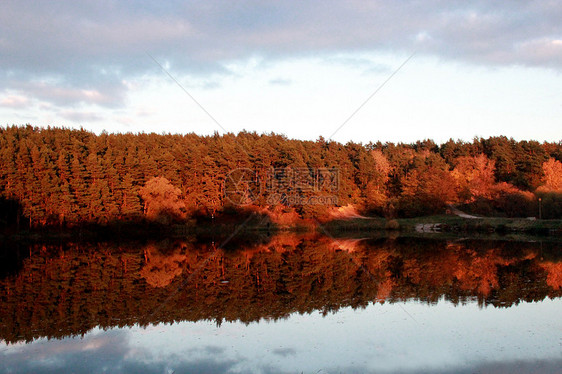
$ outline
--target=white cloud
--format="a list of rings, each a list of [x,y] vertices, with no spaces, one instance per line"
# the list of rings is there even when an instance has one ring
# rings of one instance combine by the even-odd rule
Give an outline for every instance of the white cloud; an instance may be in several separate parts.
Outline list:
[[[274,78],[276,79],[271,79],[269,82],[270,85],[277,86],[287,86],[291,84],[292,83],[290,79],[278,78]]]
[[[59,113],[62,118],[67,119],[76,123],[93,122],[101,121],[104,117],[98,114],[99,113],[84,111],[71,111],[67,110]]]
[[[32,98],[46,103],[50,103],[64,107],[72,107],[82,103],[89,104],[94,104],[108,107],[117,106],[122,104],[124,92],[120,89],[121,84],[118,83],[111,87],[100,85],[100,87],[91,88],[70,86],[54,81],[45,80],[36,82],[32,81],[22,81],[12,82],[10,89],[19,93],[18,97]]]
[[[30,100],[26,97],[21,95],[8,95],[1,99],[0,100],[0,106],[6,107],[17,108],[22,108],[26,107],[30,104]]]
[[[347,91],[347,98],[338,100],[350,112],[387,76],[400,64],[402,58],[417,50],[416,59],[434,59],[445,66],[465,69],[521,67],[520,75],[537,68],[550,70],[554,81],[562,69],[562,2],[550,2],[474,1],[344,1],[278,2],[274,1],[145,3],[140,7],[135,3],[117,1],[43,2],[5,0],[0,13],[0,91],[2,114],[12,116],[3,120],[21,119],[23,114],[32,115],[40,121],[79,119],[85,113],[100,113],[98,117],[115,123],[143,121],[138,127],[144,129],[172,123],[188,117],[189,129],[204,129],[206,118],[184,101],[158,97],[150,92],[150,82],[155,79],[174,86],[169,78],[147,54],[151,55],[189,90],[216,106],[216,111],[228,112],[228,120],[252,128],[262,115],[276,116],[275,125],[304,118],[321,121],[334,118],[315,115],[322,107],[309,101],[330,102],[330,95]],[[162,109],[152,116],[136,115],[139,101],[146,106],[159,101]],[[335,75],[302,74],[311,60],[318,61],[319,71]],[[258,96],[264,107],[256,108],[245,101],[250,92]],[[17,113],[14,108],[36,108],[35,112]],[[85,115],[82,119],[94,123],[97,117]],[[176,85],[168,95],[182,94]],[[420,95],[420,109],[429,98]],[[281,112],[279,108],[291,108],[291,115]],[[272,105],[267,102],[268,97],[278,101]],[[393,80],[390,90],[397,82],[401,73]],[[433,71],[433,77],[439,81],[439,74]],[[265,92],[268,86],[277,93]],[[309,125],[306,130],[319,132]],[[451,79],[463,80],[460,75]],[[282,128],[278,132],[291,132]]]
[[[538,64],[549,66],[558,63],[562,64],[562,40],[553,40],[549,38],[539,38],[541,39],[529,40],[521,43],[516,46],[516,50],[519,54],[527,56],[529,59],[533,59]]]

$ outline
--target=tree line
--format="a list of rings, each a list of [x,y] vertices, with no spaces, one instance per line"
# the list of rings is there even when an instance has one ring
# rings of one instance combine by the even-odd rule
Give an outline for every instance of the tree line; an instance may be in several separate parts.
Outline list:
[[[28,125],[0,127],[0,204],[4,207],[0,222],[6,225],[18,218],[33,227],[47,225],[74,225],[86,222],[100,224],[116,221],[134,221],[149,218],[163,218],[164,222],[217,215],[237,208],[224,188],[233,170],[249,170],[256,179],[248,182],[264,186],[272,179],[280,183],[289,171],[310,171],[309,179],[318,177],[318,170],[337,170],[338,187],[329,191],[303,188],[290,181],[281,192],[305,197],[329,195],[336,198],[321,204],[291,204],[282,198],[272,202],[266,188],[256,189],[247,205],[264,209],[289,211],[302,218],[322,218],[334,206],[354,205],[364,214],[392,217],[402,217],[442,213],[449,204],[460,204],[468,211],[488,215],[513,216],[537,216],[537,201],[541,199],[544,218],[562,217],[562,143],[518,141],[505,137],[477,138],[470,142],[452,140],[440,145],[428,139],[411,144],[393,143],[343,144],[321,138],[315,141],[294,140],[278,134],[258,134],[254,132],[204,136],[193,134],[95,134],[83,129],[41,128]]]

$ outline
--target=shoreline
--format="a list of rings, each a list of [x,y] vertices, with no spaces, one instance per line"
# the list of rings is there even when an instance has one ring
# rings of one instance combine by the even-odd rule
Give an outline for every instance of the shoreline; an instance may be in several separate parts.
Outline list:
[[[301,222],[281,225],[270,222],[255,222],[233,221],[226,223],[213,223],[207,222],[163,225],[155,223],[127,223],[119,222],[107,225],[88,225],[73,227],[42,227],[31,229],[6,231],[0,234],[0,241],[22,241],[27,242],[69,240],[87,241],[92,240],[111,240],[124,241],[148,239],[189,237],[204,240],[222,241],[231,236],[246,241],[261,241],[283,232],[316,232],[324,235],[341,237],[360,234],[377,233],[387,235],[433,235],[460,236],[470,234],[481,236],[504,236],[545,237],[562,238],[562,220],[531,220],[523,218],[466,218],[448,215],[424,216],[423,217],[390,219],[380,218],[362,219],[358,218],[333,220],[323,223]]]
[[[536,236],[562,236],[562,219],[546,220],[530,220],[526,218],[469,218],[447,215],[430,216],[387,220],[382,218],[370,220],[339,220],[327,222],[327,228],[337,231],[367,231],[380,230],[404,232],[431,233],[469,233],[492,234],[524,234]]]

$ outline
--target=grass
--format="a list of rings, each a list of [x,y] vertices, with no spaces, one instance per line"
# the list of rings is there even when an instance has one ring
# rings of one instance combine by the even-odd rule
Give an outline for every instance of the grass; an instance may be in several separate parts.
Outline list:
[[[399,232],[416,232],[416,228],[420,225],[434,225],[440,231],[446,232],[504,234],[551,235],[562,235],[562,219],[550,220],[531,220],[523,218],[490,218],[470,219],[449,215],[436,215],[420,217],[396,219]],[[381,218],[370,219],[334,220],[325,225],[326,230],[333,232],[360,231],[366,232],[370,231],[387,230],[390,225],[388,220]]]

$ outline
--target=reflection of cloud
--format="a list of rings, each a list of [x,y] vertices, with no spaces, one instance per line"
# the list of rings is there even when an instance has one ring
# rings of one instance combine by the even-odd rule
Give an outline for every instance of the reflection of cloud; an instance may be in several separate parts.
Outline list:
[[[0,368],[0,373],[101,373],[105,372],[118,373],[206,373],[231,373],[240,372],[241,365],[255,372],[268,373],[278,373],[287,372],[283,368],[283,360],[293,360],[297,352],[291,348],[280,348],[272,351],[273,355],[281,356],[281,361],[276,365],[272,363],[262,365],[264,357],[259,356],[254,363],[244,358],[236,359],[226,358],[230,352],[224,348],[216,346],[204,346],[188,350],[186,355],[157,355],[149,349],[132,348],[127,330],[117,329],[85,336],[81,338],[73,338],[61,340],[43,340],[10,349],[0,353],[0,361],[4,364]],[[437,367],[399,370],[402,363],[397,361],[391,365],[395,368],[386,370],[362,365],[346,366],[345,357],[342,357],[342,366],[318,368],[323,373],[386,373],[417,374],[464,374],[477,373],[500,374],[529,374],[533,373],[556,374],[562,366],[562,359],[555,359],[499,362],[475,362],[441,369]],[[162,344],[155,344],[153,348],[162,349]]]
[[[485,341],[492,336],[486,322],[481,328],[489,332],[463,335],[487,317],[481,317],[453,335],[447,333],[448,329],[466,319],[466,311],[456,315],[449,309],[432,308],[425,311],[430,314],[439,313],[434,319],[423,319],[437,328],[438,335],[430,328],[420,332],[403,336],[400,332],[410,331],[411,326],[394,319],[400,309],[395,306],[390,309],[374,308],[358,313],[349,308],[338,316],[322,317],[320,313],[296,316],[286,324],[275,326],[271,323],[255,324],[246,327],[243,323],[228,324],[219,329],[208,322],[151,326],[147,329],[115,329],[90,333],[81,338],[48,341],[43,339],[28,345],[0,347],[0,373],[68,373],[99,373],[103,372],[122,373],[236,373],[244,372],[265,373],[357,373],[450,374],[489,373],[493,374],[516,373],[555,373],[562,362],[551,342],[557,344],[555,334],[546,335],[544,350],[526,352],[529,357],[553,355],[556,359],[524,360],[517,361],[512,359],[494,362],[482,361],[481,354],[471,348],[464,354],[451,356],[448,351],[455,352],[455,348],[470,347],[472,343],[485,343],[478,347],[490,358],[496,352],[501,357],[517,357],[519,347],[524,351],[532,345],[518,346],[517,340],[510,343],[501,331],[508,327],[517,329],[521,320],[515,325],[498,326],[499,340]],[[425,335],[423,340],[444,336],[438,345],[427,349],[419,345],[419,334]],[[450,325],[443,326],[442,316],[451,316]],[[509,356],[495,351],[503,343]],[[534,338],[534,344],[540,343],[540,339]],[[328,352],[340,352],[328,357]],[[521,316],[535,315],[524,312]],[[490,320],[490,326],[498,321]],[[466,341],[458,336],[467,336]]]
[[[117,329],[95,334],[87,335],[82,338],[69,338],[61,340],[43,340],[17,347],[4,350],[0,355],[0,361],[4,364],[0,368],[0,373],[35,373],[39,374],[54,373],[103,373],[107,372],[116,373],[166,373],[171,372],[178,373],[227,373],[232,371],[236,361],[223,358],[219,356],[225,349],[211,346],[202,349],[209,357],[194,359],[190,358],[182,359],[175,356],[167,357],[156,357],[149,351],[130,347],[128,334],[126,330]]]
[[[291,348],[277,348],[279,349],[274,349],[272,352],[273,354],[278,355],[284,357],[293,356],[297,353],[295,349]]]
[[[208,346],[204,347],[204,352],[210,355],[217,355],[222,354],[225,350],[225,348],[224,347],[214,346]]]
[[[89,334],[82,338],[68,338],[60,340],[52,340],[42,339],[33,343],[22,346],[1,355],[0,361],[4,364],[0,373],[32,373],[81,372],[100,372],[100,366],[117,367],[127,352],[128,348],[126,332],[122,330],[113,330],[98,334]]]
[[[556,360],[551,360],[522,361],[500,362],[492,362],[476,363],[462,367],[455,367],[448,369],[424,369],[397,371],[392,371],[393,373],[408,374],[469,374],[476,373],[499,374],[558,374],[562,365],[562,359]],[[377,373],[385,373],[385,371],[377,371]],[[347,372],[357,372],[355,371],[344,371]]]

